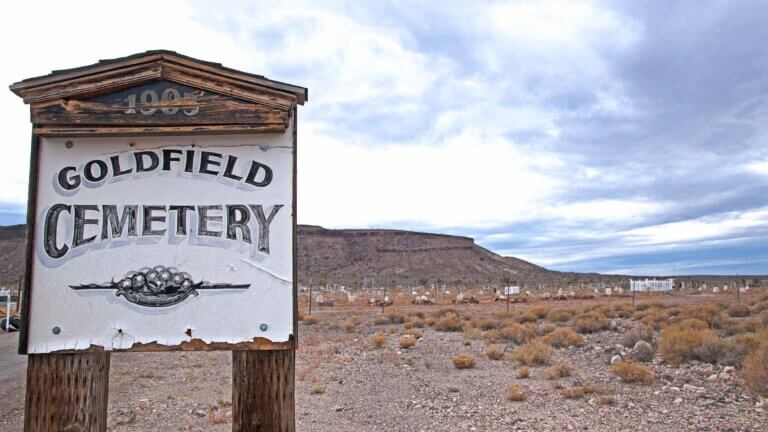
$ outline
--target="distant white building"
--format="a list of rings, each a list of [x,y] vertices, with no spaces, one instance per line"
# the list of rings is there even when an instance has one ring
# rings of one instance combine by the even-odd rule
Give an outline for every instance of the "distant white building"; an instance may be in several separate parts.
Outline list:
[[[671,277],[670,279],[657,280],[655,279],[652,280],[648,279],[642,280],[630,280],[630,291],[647,292],[659,292],[672,291],[674,286],[674,281]]]

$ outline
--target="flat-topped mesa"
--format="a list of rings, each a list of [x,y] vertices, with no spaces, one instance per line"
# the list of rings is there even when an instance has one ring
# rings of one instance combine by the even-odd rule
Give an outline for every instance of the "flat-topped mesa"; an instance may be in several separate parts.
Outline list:
[[[468,243],[468,246],[476,244],[473,238],[448,234],[423,232],[392,229],[330,229],[315,225],[298,225],[297,231],[304,235],[333,236],[358,237],[375,236],[412,236],[427,237],[456,240]]]

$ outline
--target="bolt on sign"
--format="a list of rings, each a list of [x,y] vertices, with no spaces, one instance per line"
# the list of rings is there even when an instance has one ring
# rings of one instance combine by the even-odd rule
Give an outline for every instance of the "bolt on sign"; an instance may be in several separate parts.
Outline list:
[[[152,51],[53,73],[13,84],[10,89],[30,105],[33,126],[28,213],[27,263],[20,343],[20,353],[37,354],[86,351],[209,350],[293,350],[296,336],[296,136],[297,106],[306,102],[308,90],[167,51]]]

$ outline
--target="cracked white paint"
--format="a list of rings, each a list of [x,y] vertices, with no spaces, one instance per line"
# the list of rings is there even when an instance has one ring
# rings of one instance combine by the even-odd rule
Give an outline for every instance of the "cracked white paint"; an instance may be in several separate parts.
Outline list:
[[[220,342],[233,344],[252,341],[255,336],[276,342],[287,342],[293,331],[292,250],[292,138],[290,133],[281,134],[217,136],[41,139],[37,209],[28,348],[28,353],[43,353],[61,350],[79,350],[99,346],[107,350],[129,348],[136,343],[174,345],[196,338],[208,343]],[[180,239],[163,236],[144,242],[140,240],[99,242],[79,248],[85,252],[57,262],[45,256],[42,246],[45,211],[55,203],[108,205],[194,205],[261,204],[266,209],[276,205],[283,205],[270,225],[269,255],[255,250],[259,227],[251,217],[253,243],[227,240],[205,242],[192,235]],[[96,187],[82,187],[72,196],[61,196],[54,187],[52,179],[61,168],[72,165],[80,169],[85,161],[138,150],[168,148],[187,148],[191,147],[235,155],[242,161],[256,160],[271,167],[274,173],[273,181],[264,188],[237,187],[218,177],[202,178],[173,172],[131,176]],[[155,308],[137,305],[115,295],[115,290],[72,290],[69,285],[107,282],[121,279],[127,272],[156,265],[166,265],[189,273],[195,281],[251,285],[248,290],[202,290],[175,305]],[[62,213],[57,241],[61,244],[72,241],[72,230],[67,228],[71,215]],[[98,234],[98,226],[88,226],[87,235]],[[65,148],[65,141],[74,141],[72,149]],[[52,333],[53,326],[62,329],[58,335]],[[266,331],[259,330],[262,323],[269,325]],[[172,232],[176,225],[169,222],[167,228]],[[267,151],[260,149],[265,144],[269,146]]]

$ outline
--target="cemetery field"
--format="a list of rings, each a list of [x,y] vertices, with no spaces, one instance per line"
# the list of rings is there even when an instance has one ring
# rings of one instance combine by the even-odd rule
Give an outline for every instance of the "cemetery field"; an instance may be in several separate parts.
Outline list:
[[[768,430],[768,292],[757,290],[737,296],[733,294],[644,294],[633,301],[629,296],[558,300],[531,298],[525,303],[494,302],[492,296],[466,292],[465,296],[476,296],[480,304],[413,305],[404,297],[393,296],[394,304],[382,308],[369,305],[365,294],[354,304],[314,305],[310,316],[307,294],[301,300],[300,340],[296,368],[296,415],[298,431],[413,431],[586,430],[671,431]],[[230,352],[113,354],[110,380],[109,429],[113,431],[231,431],[231,356]],[[0,431],[22,431],[25,361],[15,355],[15,333],[0,335],[0,397]]]

